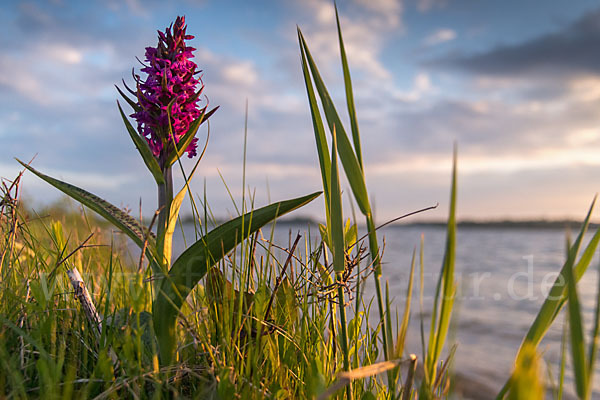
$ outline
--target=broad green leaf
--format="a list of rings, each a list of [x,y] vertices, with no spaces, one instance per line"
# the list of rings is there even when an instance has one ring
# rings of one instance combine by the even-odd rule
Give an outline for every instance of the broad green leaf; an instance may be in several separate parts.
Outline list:
[[[365,215],[370,215],[371,213],[363,171],[359,164],[335,107],[323,81],[306,43],[302,33],[298,31],[302,48],[305,53],[323,108],[329,127],[331,134],[336,128],[337,138],[337,150],[349,183],[360,210]]]
[[[147,142],[133,127],[125,115],[118,101],[117,100],[118,107],[124,123],[129,134],[140,154],[144,162],[148,169],[152,174],[157,184],[164,184],[164,179],[162,171]]]
[[[350,73],[342,35],[341,27],[337,7],[334,3],[335,9],[336,20],[339,44],[343,71],[345,88],[347,105],[355,151],[358,163],[362,169],[363,167],[362,154],[358,124],[355,107]]]
[[[336,273],[345,271],[345,254],[342,205],[337,160],[336,135],[334,126],[333,136],[331,170],[330,208],[330,220],[328,224],[332,242],[333,261],[334,269]]]
[[[154,321],[155,330],[159,342],[161,361],[164,365],[168,365],[171,361],[176,348],[176,321],[180,308],[190,292],[204,276],[210,267],[221,259],[240,243],[269,222],[308,203],[319,196],[321,192],[318,192],[295,199],[274,203],[236,218],[214,229],[184,251],[174,263],[167,276],[160,285],[159,290],[153,304],[153,314],[162,316]]]
[[[587,365],[584,346],[584,339],[581,313],[581,309],[578,297],[575,277],[572,265],[567,269],[568,303],[568,309],[570,332],[571,348],[572,362],[573,362],[576,391],[580,399],[584,399],[588,398],[588,392]]]
[[[216,107],[211,110],[212,111],[206,112],[206,108],[199,117],[191,123],[186,133],[181,137],[179,141],[176,145],[176,150],[171,153],[167,161],[167,165],[172,165],[177,159],[181,157],[194,138],[201,124],[209,118],[220,107]]]
[[[17,159],[18,162],[31,172],[69,196],[97,213],[110,222],[128,236],[142,249],[147,235],[148,237],[148,251],[153,253],[155,246],[155,241],[152,233],[148,234],[148,230],[142,226],[132,217],[120,209],[106,201],[93,194],[75,186],[48,176],[38,171],[32,167]]]

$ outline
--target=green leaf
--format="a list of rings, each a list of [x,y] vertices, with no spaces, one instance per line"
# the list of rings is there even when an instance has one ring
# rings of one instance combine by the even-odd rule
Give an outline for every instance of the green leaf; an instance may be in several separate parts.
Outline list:
[[[189,190],[189,184],[201,160],[200,157],[196,162],[190,174],[186,178],[186,180],[182,188],[173,199],[170,205],[167,226],[162,236],[158,238],[159,243],[162,243],[162,248],[163,260],[165,260],[165,264],[169,265],[170,263],[172,252],[172,238],[175,231],[180,209],[185,195]]]
[[[589,382],[588,385],[588,391],[592,392],[593,378],[595,365],[598,349],[600,338],[600,272],[598,275],[598,284],[596,304],[595,312],[594,317],[594,326],[591,337],[591,341],[589,346],[588,365],[588,370],[587,374]]]
[[[402,320],[398,334],[398,338],[396,343],[395,350],[394,358],[401,358],[403,353],[404,349],[405,342],[410,320],[413,287],[415,267],[416,261],[416,249],[414,249],[412,257],[411,266],[408,283],[405,299],[405,306]]]
[[[345,253],[344,242],[343,217],[340,186],[337,161],[336,138],[335,128],[334,127],[333,138],[331,168],[330,210],[330,219],[328,226],[331,235],[334,269],[336,273],[345,271]]]
[[[356,224],[352,224],[351,220],[348,218],[345,225],[344,230],[344,238],[346,250],[347,254],[351,254],[356,245],[357,241],[357,228]]]
[[[327,226],[320,223],[318,224],[320,235],[321,233],[322,240],[325,244],[327,247],[331,249],[331,245],[329,239],[329,235],[328,231]]]
[[[116,88],[119,93],[128,104],[133,108],[135,112],[137,112],[141,111],[141,107],[127,96],[116,84],[115,86]]]
[[[148,230],[142,226],[132,217],[120,209],[106,201],[93,194],[75,186],[48,176],[38,171],[32,167],[17,159],[18,162],[31,172],[69,196],[99,214],[128,236],[142,249],[147,235],[148,237],[148,251],[155,249],[155,242],[152,233],[148,234]]]
[[[561,350],[559,374],[559,379],[556,400],[562,400],[563,396],[564,386],[564,382],[566,365],[567,343],[568,329],[568,325],[566,317],[563,325],[563,329],[561,341]]]
[[[324,196],[326,207],[326,220],[329,220],[329,210],[330,198],[329,194],[330,182],[331,164],[328,145],[323,124],[311,80],[307,65],[306,56],[302,45],[300,46],[301,52],[302,68],[308,97],[316,143],[324,191]],[[298,29],[298,35],[300,43],[302,43],[301,34]]]
[[[567,259],[553,285],[548,295],[523,341],[532,343],[537,346],[540,342],[558,314],[565,303],[567,298],[567,291],[565,286],[566,278],[569,269],[573,267],[584,236],[587,230],[596,199],[594,198],[575,243],[571,247]],[[595,251],[600,241],[600,228],[595,234],[588,244],[574,270],[575,281],[579,281],[588,267],[591,261]],[[509,382],[507,382],[496,397],[496,399],[503,399],[509,388]],[[517,359],[522,349],[522,345],[517,355]]]
[[[236,218],[214,229],[184,251],[174,263],[167,276],[160,285],[159,290],[153,304],[153,314],[162,316],[154,321],[155,330],[159,342],[161,363],[168,365],[171,361],[176,348],[176,321],[180,308],[190,292],[204,276],[209,268],[220,260],[240,243],[252,234],[271,221],[308,203],[319,196],[321,192],[318,192],[295,199],[274,203]]]
[[[133,127],[125,115],[118,101],[117,100],[118,107],[124,123],[130,136],[139,152],[144,162],[148,169],[152,174],[157,184],[164,184],[164,178],[160,167],[157,160],[154,156],[145,138],[142,137]]]
[[[537,353],[536,349],[536,345],[526,342],[523,347],[523,351],[519,355],[516,361],[515,369],[510,379],[511,387],[509,399],[513,400],[542,400],[544,397],[544,391],[543,382],[540,375],[540,357]]]
[[[325,114],[331,134],[335,128],[337,135],[337,150],[349,183],[360,210],[365,215],[370,215],[371,213],[363,171],[356,157],[342,123],[310,52],[303,36],[299,29],[298,33],[302,48],[305,53]]]
[[[335,8],[336,21],[337,27],[339,44],[343,71],[347,105],[351,126],[352,135],[354,144],[354,148],[358,163],[363,169],[362,154],[358,124],[354,102],[353,92],[350,73],[342,35],[338,12],[336,3]]]
[[[455,147],[453,160],[452,183],[450,199],[450,207],[447,228],[446,246],[440,278],[437,286],[432,315],[432,321],[427,359],[425,360],[429,378],[434,379],[437,362],[441,354],[447,335],[456,292],[456,284],[454,278],[454,270],[456,239],[456,197],[457,175],[456,167],[457,159],[456,149]],[[439,316],[437,312],[438,304],[440,305]]]
[[[585,354],[584,343],[583,328],[581,314],[581,309],[577,293],[576,282],[572,265],[567,269],[568,301],[568,310],[570,331],[571,347],[571,352],[574,370],[576,389],[579,398],[582,399],[588,398],[587,383],[588,385],[587,372],[587,363]]]

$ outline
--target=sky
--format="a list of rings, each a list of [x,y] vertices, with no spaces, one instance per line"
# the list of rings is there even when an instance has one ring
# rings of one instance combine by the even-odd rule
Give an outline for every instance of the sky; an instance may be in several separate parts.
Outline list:
[[[443,220],[447,213],[453,143],[458,147],[458,215],[464,219],[583,218],[600,184],[600,6],[597,1],[363,0],[339,0],[338,7],[352,75],[368,187],[379,222],[438,203],[440,207],[417,218]],[[114,85],[133,84],[132,68],[139,74],[145,47],[157,45],[157,30],[164,30],[179,15],[185,15],[203,81],[209,106],[221,106],[211,120],[208,147],[191,188],[201,198],[205,192],[215,215],[226,216],[236,214],[230,195],[239,203],[242,192],[245,109],[248,103],[246,186],[257,206],[319,190],[321,182],[311,121],[301,69],[296,27],[301,29],[340,111],[347,122],[333,3],[327,0],[231,1],[14,1],[2,0],[0,18],[0,177],[13,178],[20,169],[13,157],[32,161],[35,169],[80,186],[137,215],[140,202],[146,216],[156,209],[156,187],[119,118]],[[61,198],[60,192],[29,174],[24,181],[25,197],[38,207]],[[295,214],[323,219],[322,199]],[[200,142],[206,141],[206,126],[199,134]],[[351,212],[346,196],[345,213]]]

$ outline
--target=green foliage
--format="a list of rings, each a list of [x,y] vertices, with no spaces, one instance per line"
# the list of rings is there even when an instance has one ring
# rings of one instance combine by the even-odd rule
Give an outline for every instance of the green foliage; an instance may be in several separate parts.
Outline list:
[[[448,221],[447,226],[447,231],[446,246],[442,266],[438,280],[433,307],[429,339],[426,358],[425,359],[425,379],[424,384],[428,385],[429,389],[422,389],[428,393],[437,377],[436,372],[437,364],[441,354],[448,332],[449,325],[456,293],[456,283],[454,277],[454,270],[456,242],[456,188],[457,184],[456,165],[456,150],[454,151],[454,157]]]
[[[154,156],[145,138],[138,133],[131,124],[125,115],[119,103],[117,102],[120,114],[128,132],[146,166],[153,176],[158,185],[165,184],[165,180],[158,162]],[[118,91],[124,96],[120,90]],[[129,105],[133,105],[131,101]]]
[[[600,228],[596,231],[577,262],[576,261],[584,236],[587,231],[596,199],[594,199],[575,242],[569,248],[567,259],[539,311],[532,325],[524,338],[523,343],[529,343],[537,346],[540,342],[563,307],[569,299],[568,285],[575,285],[581,278],[587,269],[597,248],[600,241]],[[588,380],[587,374],[594,368],[590,363],[585,370],[581,364],[585,357],[581,350],[577,350],[577,344],[574,357],[579,365],[575,366],[575,371],[577,387],[577,392],[581,395],[586,387],[583,383]],[[577,315],[578,305],[571,304],[569,307],[573,309],[569,319],[572,332],[575,330],[575,335],[578,337],[580,328],[571,325],[581,319]],[[497,399],[504,398],[510,386],[508,381],[498,395]],[[522,350],[522,345],[517,356],[517,360]]]
[[[510,379],[510,387],[509,400],[520,400],[524,399],[533,400],[540,400],[544,399],[544,386],[541,377],[541,372],[540,357],[537,353],[535,344],[527,342],[523,344],[522,349],[517,359],[514,371]]]
[[[159,187],[161,207],[156,237],[130,215],[95,195],[44,174],[21,162],[26,169],[93,211],[126,234],[144,252],[155,272],[151,286],[139,262],[130,257],[125,239],[112,234],[105,221],[62,207],[52,208],[44,218],[24,210],[6,184],[0,187],[0,395],[15,398],[250,398],[323,398],[372,399],[449,398],[450,368],[456,347],[445,351],[456,294],[454,267],[456,240],[457,155],[455,149],[444,258],[436,288],[428,340],[421,317],[422,374],[416,373],[417,360],[405,343],[409,329],[416,258],[413,252],[401,319],[395,314],[387,283],[384,297],[380,286],[381,258],[365,177],[359,129],[350,74],[339,18],[336,10],[337,31],[352,140],[348,136],[302,33],[298,30],[303,73],[313,125],[324,195],[326,224],[319,226],[320,238],[307,237],[300,246],[293,245],[281,255],[272,236],[266,241],[259,232],[279,217],[314,200],[320,192],[249,211],[243,198],[240,216],[211,230],[196,231],[196,240],[171,265],[171,242],[185,195],[189,191],[194,211],[198,214],[189,185],[200,161],[186,177],[179,159],[201,125],[215,112],[204,109],[167,160],[155,160],[145,140],[137,133],[118,106],[128,132]],[[600,332],[600,279],[593,327],[587,354],[582,313],[576,288],[600,243],[599,229],[579,256],[593,208],[593,203],[577,238],[568,251],[567,260],[517,354],[514,371],[499,397],[541,399],[544,395],[544,381],[537,347],[564,305],[568,307],[561,361],[559,399],[562,395],[568,335],[576,390],[581,399],[590,399]],[[338,156],[354,200],[365,219],[371,262],[361,270],[362,245],[355,220],[344,220]],[[74,268],[81,271],[102,319],[100,331],[82,312],[64,271]],[[360,280],[369,272],[374,272],[376,299],[364,299]],[[171,166],[178,161],[186,183],[178,193],[173,193]],[[424,248],[422,240],[420,256],[420,309],[423,316]],[[376,301],[380,319],[370,320],[372,302]],[[327,137],[317,95],[331,136],[331,151]],[[137,111],[140,107],[117,88],[129,105]],[[208,204],[204,201],[204,221],[210,217]]]
[[[190,292],[204,276],[210,267],[220,260],[236,246],[259,229],[276,218],[302,206],[319,196],[319,192],[310,195],[291,200],[275,203],[243,215],[216,228],[200,239],[180,255],[159,287],[153,306],[153,314],[160,315],[160,319],[155,319],[154,326],[159,343],[162,363],[169,365],[176,347],[176,321],[180,308]]]
[[[97,213],[115,226],[132,239],[140,248],[144,248],[144,243],[147,242],[148,255],[152,261],[156,261],[155,247],[153,234],[150,232],[131,216],[122,210],[97,196],[83,189],[51,177],[40,172],[19,160],[16,160],[20,163],[28,170],[75,200],[89,208]]]

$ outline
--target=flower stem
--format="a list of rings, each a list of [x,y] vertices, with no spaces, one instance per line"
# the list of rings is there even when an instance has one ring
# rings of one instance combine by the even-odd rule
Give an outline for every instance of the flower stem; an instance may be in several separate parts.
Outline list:
[[[158,246],[158,253],[162,256],[163,266],[163,271],[158,271],[167,274],[171,261],[171,238],[166,235],[167,228],[168,228],[171,204],[173,200],[173,187],[172,170],[171,165],[167,167],[163,167],[163,175],[165,183],[158,185],[158,203],[159,213],[157,230]],[[169,240],[169,244],[165,242]]]

